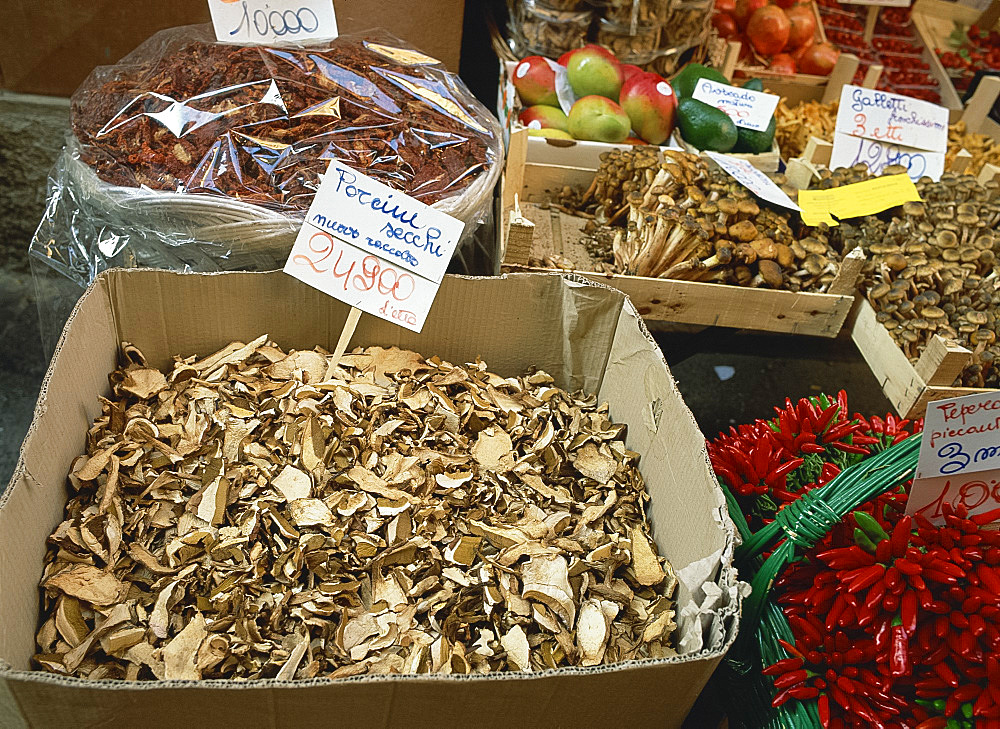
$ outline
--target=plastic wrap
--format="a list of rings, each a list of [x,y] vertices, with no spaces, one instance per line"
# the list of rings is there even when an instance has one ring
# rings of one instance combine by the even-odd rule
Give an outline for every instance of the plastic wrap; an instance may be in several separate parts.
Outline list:
[[[31,244],[32,267],[39,293],[44,336],[51,342],[74,300],[100,271],[112,266],[149,266],[191,271],[280,269],[330,159],[335,159],[466,222],[466,230],[452,269],[465,273],[493,273],[497,264],[491,232],[493,191],[503,166],[500,125],[457,78],[436,61],[382,32],[341,37],[310,46],[245,46],[217,43],[209,26],[189,26],[159,32],[114,66],[96,68],[72,98],[72,135],[50,178],[47,210]]]

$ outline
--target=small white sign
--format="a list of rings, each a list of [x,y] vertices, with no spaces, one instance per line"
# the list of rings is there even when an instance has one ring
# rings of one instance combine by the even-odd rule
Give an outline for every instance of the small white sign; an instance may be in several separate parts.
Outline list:
[[[885,143],[835,132],[829,168],[850,167],[858,163],[864,163],[872,175],[881,175],[885,167],[898,164],[906,167],[908,176],[915,182],[925,175],[938,181],[944,172],[945,154],[896,144]]]
[[[297,237],[284,268],[285,272],[322,291],[361,310],[415,331],[420,331],[464,228],[463,222],[410,197],[334,160],[330,164]]]
[[[762,172],[746,160],[706,150],[705,154],[714,161],[726,172],[760,198],[779,206],[796,211],[800,210],[799,206],[769,178]]]
[[[946,153],[949,113],[945,108],[931,103],[889,92],[873,90],[846,84],[842,89],[835,131],[843,134],[869,139],[887,144],[893,144],[935,152]]]
[[[906,508],[909,514],[919,513],[936,522],[942,521],[942,504],[963,505],[973,514],[1000,508],[1000,392],[988,392],[929,403],[927,409],[917,469]]]
[[[698,83],[692,96],[693,99],[704,102],[725,112],[737,126],[758,131],[765,131],[770,123],[779,101],[779,96],[742,88],[722,84],[703,78]]]
[[[221,42],[252,44],[300,42],[330,39],[336,38],[339,34],[332,0],[208,0],[209,7],[217,39]]]

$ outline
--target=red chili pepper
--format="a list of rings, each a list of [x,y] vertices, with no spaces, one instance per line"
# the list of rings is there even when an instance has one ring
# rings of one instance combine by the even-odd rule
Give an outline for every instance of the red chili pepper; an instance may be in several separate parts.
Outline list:
[[[790,687],[789,692],[792,697],[799,700],[809,700],[817,698],[819,695],[819,691],[816,687],[801,685]]]
[[[950,667],[945,662],[941,662],[934,665],[931,669],[946,683],[951,686],[956,688],[960,685],[957,677]]]
[[[907,635],[903,626],[894,624],[891,629],[891,643],[889,657],[889,661],[890,675],[894,677],[909,676],[912,672],[912,666],[910,660]]]
[[[794,698],[791,693],[791,688],[786,688],[775,695],[772,701],[772,705],[776,708],[786,703],[789,699]]]
[[[903,516],[893,529],[890,539],[890,549],[893,556],[898,558],[903,556],[911,538],[912,520],[910,516]]]
[[[975,574],[986,587],[995,594],[1000,595],[1000,578],[990,566],[981,563],[976,565]]]
[[[970,520],[979,526],[984,525],[1000,519],[1000,508],[970,516]]]
[[[817,704],[818,715],[823,729],[830,729],[831,723],[831,713],[829,699],[829,695],[823,694],[818,697]]]
[[[973,684],[967,684],[958,688],[952,692],[951,697],[961,703],[973,701],[982,693],[983,687]]]
[[[803,667],[805,661],[800,657],[790,657],[778,661],[762,670],[762,675],[779,675],[791,671],[797,671]]]
[[[923,721],[914,728],[916,729],[946,729],[948,720],[948,717],[932,717]]]
[[[803,669],[786,672],[779,676],[773,681],[775,688],[782,689],[802,683],[807,680],[809,676],[809,672]]]
[[[764,479],[769,485],[774,485],[779,481],[795,470],[805,462],[802,458],[797,458],[781,465],[775,468],[768,473]]]
[[[802,658],[804,659],[804,657],[800,651],[792,644],[782,639],[778,639],[778,643],[783,648],[790,654],[795,657]]]
[[[917,631],[917,621],[918,617],[917,610],[917,597],[915,592],[911,590],[907,590],[902,596],[900,602],[901,619],[904,629],[908,635],[915,635]]]
[[[909,559],[897,559],[894,563],[894,565],[898,570],[904,574],[912,576],[916,575],[920,575],[922,571],[922,567],[918,564],[908,560]]]
[[[849,593],[856,593],[874,584],[883,578],[885,573],[885,569],[880,563],[867,568],[853,580],[846,588]]]
[[[869,451],[866,447],[839,442],[835,442],[830,444],[832,447],[845,452],[865,455],[869,455]]]

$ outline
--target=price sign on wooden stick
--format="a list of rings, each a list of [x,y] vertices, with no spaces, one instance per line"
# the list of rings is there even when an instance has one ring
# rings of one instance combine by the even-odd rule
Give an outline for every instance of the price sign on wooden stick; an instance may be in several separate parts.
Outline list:
[[[464,229],[463,222],[333,160],[313,200],[284,267],[285,272],[354,308],[345,330],[348,342],[362,310],[416,332],[421,329]]]

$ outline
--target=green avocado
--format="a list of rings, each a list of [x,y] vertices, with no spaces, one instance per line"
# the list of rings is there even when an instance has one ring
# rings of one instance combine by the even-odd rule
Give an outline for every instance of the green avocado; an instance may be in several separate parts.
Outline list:
[[[762,83],[761,79],[755,77],[747,80],[742,86],[742,88],[760,92],[764,91],[763,83]]]
[[[731,118],[722,111],[703,102],[687,97],[682,97],[679,102],[677,112],[677,120],[683,139],[700,150],[710,150],[720,152],[730,152],[738,141],[738,130]]]
[[[776,131],[776,119],[773,115],[767,127],[764,131],[759,131],[748,129],[741,127],[738,128],[738,139],[734,151],[756,154],[767,152],[771,149]]]
[[[717,70],[698,63],[688,63],[677,75],[670,84],[679,98],[692,96],[700,79],[705,78],[726,85],[730,85],[729,81]]]

